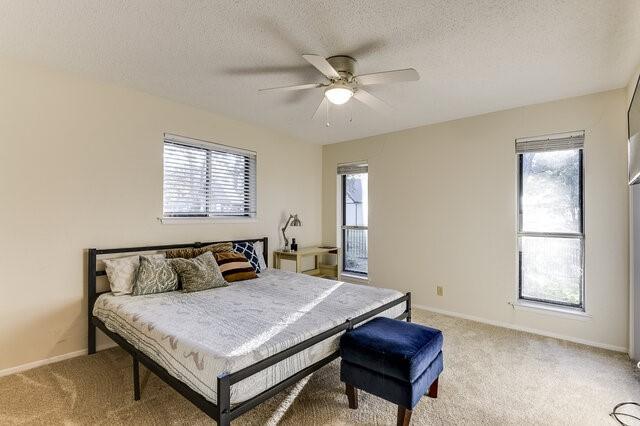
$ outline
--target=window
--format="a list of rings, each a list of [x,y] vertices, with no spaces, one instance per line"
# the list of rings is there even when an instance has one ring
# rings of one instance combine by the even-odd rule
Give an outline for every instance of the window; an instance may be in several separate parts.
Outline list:
[[[256,216],[256,154],[252,152],[197,140],[165,134],[164,145],[163,218],[252,217]]]
[[[575,308],[584,309],[584,226],[583,203],[583,151],[584,131],[541,140],[537,138],[516,140],[516,150],[518,162],[518,233],[519,299]]]
[[[339,165],[338,171],[341,180],[342,190],[342,237],[343,259],[343,271],[358,274],[365,276],[368,274],[368,168],[366,164]]]

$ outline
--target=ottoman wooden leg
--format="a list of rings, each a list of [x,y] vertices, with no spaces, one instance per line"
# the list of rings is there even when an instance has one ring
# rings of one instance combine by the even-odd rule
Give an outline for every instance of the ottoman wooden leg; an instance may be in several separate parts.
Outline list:
[[[412,413],[412,410],[409,409],[401,406],[398,406],[397,426],[409,426]]]
[[[431,385],[427,393],[427,396],[431,398],[437,398],[438,392],[438,378],[436,378],[436,379]]]
[[[357,409],[358,407],[358,399],[357,388],[356,388],[352,385],[347,383],[346,386],[346,393],[348,398],[349,406],[350,409]]]

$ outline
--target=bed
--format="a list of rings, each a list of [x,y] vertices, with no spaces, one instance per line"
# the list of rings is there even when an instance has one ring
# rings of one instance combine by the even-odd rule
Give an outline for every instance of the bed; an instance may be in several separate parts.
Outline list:
[[[220,424],[224,425],[309,374],[337,358],[339,337],[346,330],[379,315],[410,320],[410,294],[405,295],[393,290],[350,284],[272,269],[261,272],[258,279],[234,283],[230,286],[192,293],[173,292],[139,296],[115,296],[107,291],[97,292],[97,278],[105,274],[97,268],[100,257],[121,253],[142,252],[156,252],[173,248],[194,247],[212,243],[196,243],[179,245],[99,250],[89,249],[89,353],[95,353],[95,328],[99,328],[131,354],[133,359],[134,397],[139,400],[139,362],[143,364]],[[266,262],[267,238],[241,241],[263,241]]]

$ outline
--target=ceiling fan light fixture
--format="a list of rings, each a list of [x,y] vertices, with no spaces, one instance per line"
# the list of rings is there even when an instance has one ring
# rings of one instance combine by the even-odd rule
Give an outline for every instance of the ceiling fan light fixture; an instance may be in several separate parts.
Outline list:
[[[352,89],[345,85],[333,85],[325,91],[325,96],[331,103],[336,105],[340,105],[344,104],[350,100],[354,93]]]

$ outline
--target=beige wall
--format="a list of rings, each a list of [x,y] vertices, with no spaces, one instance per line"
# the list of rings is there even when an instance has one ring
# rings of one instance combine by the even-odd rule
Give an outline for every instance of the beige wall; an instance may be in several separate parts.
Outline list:
[[[336,242],[336,164],[364,159],[369,162],[369,260],[370,280],[374,285],[412,291],[415,304],[519,328],[625,350],[628,343],[628,201],[626,180],[626,90],[613,91],[478,116],[360,140],[323,146],[323,239],[327,242]],[[515,309],[509,305],[516,297],[516,167],[514,144],[515,138],[585,129],[586,302],[589,318],[543,313],[536,310]],[[436,297],[436,285],[444,286],[444,296]]]
[[[319,194],[321,187],[321,147],[295,141],[289,137],[136,91],[82,78],[75,75],[8,61],[0,62],[0,200],[0,284],[0,370],[86,348],[86,310],[85,249],[89,247],[107,247],[268,236],[272,248],[279,244],[278,223],[288,210],[298,212],[305,225],[290,232],[303,244],[318,243],[321,236],[321,211]],[[162,167],[163,131],[255,150],[258,154],[258,219],[251,223],[162,225],[156,219],[162,213]]]

